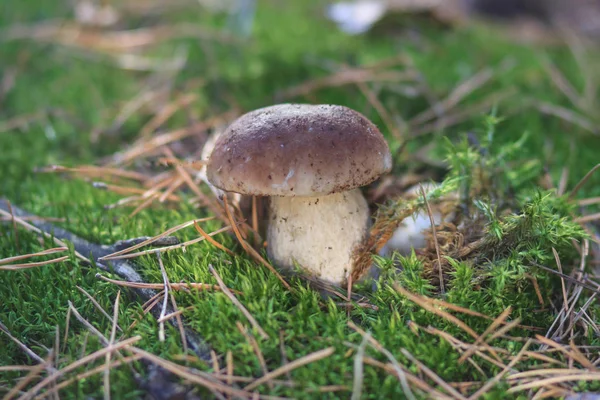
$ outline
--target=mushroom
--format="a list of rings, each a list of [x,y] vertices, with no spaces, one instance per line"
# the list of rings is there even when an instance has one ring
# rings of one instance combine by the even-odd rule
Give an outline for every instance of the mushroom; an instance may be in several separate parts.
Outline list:
[[[256,196],[269,196],[267,228],[267,251],[270,258],[281,268],[293,269],[297,263],[310,274],[330,283],[340,285],[344,283],[352,269],[355,250],[367,234],[370,218],[368,205],[359,187],[370,183],[391,170],[392,160],[388,145],[377,127],[361,114],[346,107],[333,105],[281,104],[252,111],[235,120],[216,142],[207,166],[207,177],[212,184],[224,191]]]

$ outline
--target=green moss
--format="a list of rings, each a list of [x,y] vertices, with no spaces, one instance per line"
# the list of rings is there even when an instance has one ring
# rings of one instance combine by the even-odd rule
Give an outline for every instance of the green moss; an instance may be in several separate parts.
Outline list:
[[[191,78],[206,77],[206,85],[196,91],[199,98],[194,110],[202,118],[227,109],[231,97],[247,110],[279,101],[278,93],[290,86],[330,74],[328,65],[361,65],[395,55],[410,57],[437,98],[442,98],[460,81],[489,66],[497,70],[491,82],[466,98],[463,106],[474,105],[499,89],[514,88],[517,94],[511,101],[499,103],[494,112],[471,116],[463,123],[408,142],[405,153],[395,154],[395,173],[428,168],[426,164],[405,163],[406,156],[432,142],[431,157],[448,160],[449,170],[437,171],[448,179],[438,194],[458,188],[464,193],[478,193],[468,199],[481,222],[485,244],[474,257],[448,260],[452,270],[443,300],[495,317],[510,305],[523,323],[546,329],[554,319],[547,308],[542,311],[530,277],[535,277],[546,300],[560,293],[560,281],[534,265],[554,266],[553,247],[566,267],[575,258],[570,241],[586,237],[572,219],[573,203],[537,186],[544,168],[556,183],[564,167],[570,170],[569,188],[596,163],[600,139],[576,127],[522,107],[527,96],[568,107],[569,103],[554,89],[541,60],[548,56],[579,86],[577,66],[563,49],[541,50],[508,42],[480,27],[444,31],[431,27],[421,27],[426,47],[414,41],[374,35],[347,37],[322,18],[322,7],[316,2],[288,4],[259,4],[252,40],[234,44],[180,38],[152,49],[155,56],[171,55],[179,45],[188,49],[188,63],[174,82],[179,89]],[[0,121],[43,110],[67,112],[68,118],[51,113],[18,129],[0,133],[0,195],[34,214],[66,218],[60,225],[93,242],[108,244],[120,239],[156,234],[182,222],[206,215],[206,211],[183,205],[179,207],[155,206],[129,218],[130,209],[104,209],[120,197],[91,187],[87,181],[33,172],[46,164],[89,164],[129,143],[152,115],[148,110],[136,113],[116,131],[109,130],[122,106],[143,89],[149,73],[125,71],[107,63],[80,59],[60,46],[25,40],[0,45],[0,73],[18,66],[16,84],[0,105]],[[213,265],[228,287],[241,291],[240,299],[271,338],[265,341],[253,330],[270,371],[283,364],[278,334],[282,333],[286,358],[290,361],[332,345],[335,349],[333,356],[290,372],[303,389],[262,386],[261,392],[299,398],[315,398],[305,388],[352,383],[354,358],[347,345],[359,345],[363,338],[348,328],[347,308],[321,296],[296,277],[292,282],[294,292],[287,291],[273,275],[243,255],[231,257],[204,243],[162,255],[170,281],[216,283],[207,266]],[[44,358],[54,344],[57,326],[61,337],[61,368],[79,358],[85,341],[87,354],[101,348],[99,341],[71,316],[67,342],[63,341],[69,302],[102,333],[109,336],[111,324],[75,286],[90,292],[104,309],[111,311],[119,287],[94,278],[97,270],[72,259],[64,263],[22,271],[0,272],[0,320],[16,337]],[[368,331],[402,363],[416,373],[418,369],[400,353],[404,348],[447,381],[487,380],[501,370],[474,355],[486,376],[468,363],[458,364],[459,354],[437,336],[415,328],[432,326],[467,341],[469,337],[460,328],[412,303],[395,291],[389,282],[396,281],[414,293],[436,296],[437,288],[423,275],[427,267],[416,256],[375,259],[384,271],[373,292],[367,284],[357,288],[377,309],[354,307],[349,317]],[[174,293],[180,308],[193,307],[182,314],[188,323],[221,356],[232,350],[236,375],[259,376],[263,373],[254,351],[235,325],[238,321],[250,327],[242,313],[221,293],[192,291]],[[173,361],[183,351],[177,329],[166,325],[166,342],[158,342],[158,324],[152,316],[142,314],[140,298],[123,290],[118,323],[125,328],[138,321],[126,334],[143,336],[137,346]],[[32,23],[70,15],[65,5],[26,1],[0,5],[0,29],[18,21]],[[312,98],[299,97],[285,100],[329,102],[347,105],[361,111],[380,125],[393,150],[401,147],[355,86],[320,89]],[[378,95],[391,113],[407,120],[430,106],[425,98],[400,96],[394,85],[382,86]],[[373,366],[365,366],[363,398],[397,398],[403,395],[396,379]],[[37,236],[19,229],[19,249],[11,226],[0,224],[0,258],[37,251],[52,245],[39,243]],[[131,369],[122,367],[111,371],[112,393],[120,398],[140,396]],[[196,9],[166,14],[167,21],[194,22],[222,30],[226,19]],[[101,397],[102,374],[76,382],[61,392],[61,398]],[[0,365],[32,363],[6,335],[0,333]],[[148,282],[163,282],[155,257],[138,258],[138,268]],[[479,334],[489,326],[489,320],[466,315],[458,316]],[[523,343],[499,338],[491,343],[517,354]],[[0,372],[0,393],[24,373]],[[600,195],[598,176],[582,189],[580,196]],[[506,398],[507,385],[501,381],[485,398]],[[178,128],[188,122],[186,115],[176,115],[164,128]],[[232,238],[222,234],[218,239],[231,249],[239,250]],[[107,132],[93,144],[90,133],[100,126]],[[480,142],[478,147],[465,140],[464,132],[473,132]],[[196,237],[193,228],[177,233],[182,240]],[[591,329],[581,342],[600,344]],[[529,337],[535,332],[516,328],[511,335]],[[579,390],[598,390],[598,383],[581,383]],[[590,318],[600,319],[598,305],[589,308]],[[322,394],[321,398],[346,397],[348,392]],[[509,55],[514,67],[497,68]],[[132,29],[144,23],[134,18],[125,24]],[[366,354],[383,362],[385,357],[369,349]],[[209,371],[212,367],[196,361],[192,366]],[[209,222],[206,230],[218,229],[218,222]],[[142,363],[133,363],[137,371],[144,371]],[[482,186],[481,173],[491,185]],[[398,262],[405,266],[401,272],[394,268]],[[403,206],[391,203],[383,209]]]

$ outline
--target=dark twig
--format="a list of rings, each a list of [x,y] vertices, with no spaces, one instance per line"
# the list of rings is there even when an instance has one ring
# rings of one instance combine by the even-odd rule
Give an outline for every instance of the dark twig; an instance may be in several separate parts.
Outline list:
[[[76,252],[89,257],[93,264],[101,270],[115,274],[129,282],[144,283],[143,279],[137,271],[135,263],[127,259],[119,259],[106,261],[106,265],[98,261],[100,258],[113,253],[122,249],[125,242],[121,241],[113,245],[100,245],[89,242],[64,229],[49,223],[42,220],[35,220],[30,223],[43,232],[52,234],[54,238],[71,242]],[[199,358],[205,361],[210,361],[210,349],[207,343],[194,332],[185,328],[185,337],[189,346]],[[152,289],[140,288],[131,289],[141,298],[145,301],[155,296],[156,292]],[[13,205],[12,208],[13,214],[17,217],[32,217],[33,215]],[[6,200],[0,199],[0,210],[8,211],[8,206]],[[152,313],[158,319],[161,310],[153,308]],[[172,308],[167,306],[165,314],[169,314],[173,312]],[[178,327],[175,319],[168,320],[173,326]]]

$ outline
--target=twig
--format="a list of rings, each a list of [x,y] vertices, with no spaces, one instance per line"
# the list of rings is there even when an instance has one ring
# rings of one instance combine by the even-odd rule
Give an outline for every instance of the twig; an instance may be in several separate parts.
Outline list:
[[[243,388],[244,390],[249,391],[275,378],[284,374],[289,371],[293,370],[302,366],[325,358],[331,356],[334,352],[334,347],[330,347],[313,353],[295,360],[283,366],[256,380],[252,383]]]
[[[441,258],[441,254],[437,237],[435,223],[431,207],[427,199],[426,193],[422,185],[420,183],[420,190],[424,200],[427,209],[433,236],[436,253],[438,261],[438,275],[440,283],[440,290],[442,294],[445,293],[445,287],[443,275],[442,263]]]
[[[531,343],[531,339],[529,339],[524,345],[517,355],[511,361],[501,372],[487,382],[478,390],[470,396],[468,400],[475,400],[480,397],[500,381],[504,375],[520,361],[522,357]]]
[[[85,365],[94,360],[102,357],[109,353],[126,348],[132,345],[143,338],[140,336],[135,336],[99,350],[74,362],[63,368],[54,372],[40,382],[19,398],[19,400],[26,400],[30,399],[43,388],[56,381],[59,377],[64,375],[69,372],[70,372],[83,365]]]
[[[110,369],[112,352],[111,354],[110,352],[105,355],[106,360],[104,372],[104,400],[110,400]],[[113,346],[115,341],[116,331],[117,326],[119,305],[120,295],[120,290],[119,290],[115,299],[113,315],[112,322],[113,320],[112,326],[111,333],[109,341],[109,346]]]
[[[122,247],[116,248],[115,245],[111,246],[97,245],[80,238],[72,233],[66,230],[44,221],[40,220],[27,224],[30,229],[47,237],[54,238],[62,247],[67,245],[61,240],[66,240],[71,242],[75,250],[75,254],[81,259],[95,266],[104,271],[116,274],[123,279],[131,283],[143,283],[143,279],[135,268],[135,264],[127,260],[110,260],[107,265],[102,264],[99,259],[122,249]],[[207,343],[194,332],[186,328],[186,338],[188,345],[201,360],[210,360],[210,349]],[[156,295],[155,291],[145,287],[133,288],[137,294],[145,301],[152,298]],[[23,216],[32,217],[32,215],[14,206],[12,206],[17,223],[24,223],[19,217]],[[0,199],[0,213],[5,212],[6,206],[4,201]],[[87,258],[81,254],[88,254],[94,263]],[[155,310],[151,310],[156,318],[159,314]],[[166,313],[171,313],[172,311],[169,306]],[[174,324],[174,320],[169,322]],[[53,232],[52,236],[49,232]]]
[[[217,281],[222,291],[234,304],[244,315],[248,320],[251,324],[259,333],[264,339],[269,339],[268,335],[262,328],[250,313],[235,296],[226,286],[221,278],[212,265],[209,265],[209,270],[213,275]]]
[[[76,288],[87,297],[98,310],[112,323],[110,324],[114,324],[115,322],[111,316],[103,309],[93,296],[92,296],[86,291],[82,288],[76,284]],[[116,327],[122,332],[123,331],[119,325],[117,323]],[[65,336],[65,341],[66,339],[66,334]],[[67,321],[67,325],[68,327],[68,323]],[[69,311],[70,313],[70,308]]]
[[[163,284],[143,283],[124,281],[120,281],[109,278],[97,273],[95,277],[103,280],[117,285],[141,289],[141,288],[146,289],[162,290],[165,286]],[[218,285],[214,285],[202,283],[171,283],[170,285],[172,290],[186,290],[190,289],[201,290],[209,290],[220,291],[221,289]],[[231,290],[237,294],[243,294],[239,291]]]
[[[569,199],[571,199],[575,197],[575,196],[581,188],[591,177],[600,167],[600,164],[597,164],[578,182],[571,192],[569,196]]]

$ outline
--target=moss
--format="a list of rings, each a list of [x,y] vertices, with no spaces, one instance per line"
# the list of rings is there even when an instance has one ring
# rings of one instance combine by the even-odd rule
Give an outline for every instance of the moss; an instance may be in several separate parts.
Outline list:
[[[570,104],[555,91],[541,61],[550,56],[577,85],[578,70],[564,49],[543,50],[509,43],[478,26],[448,31],[427,27],[422,30],[427,46],[408,40],[374,36],[346,37],[323,19],[317,1],[286,6],[279,4],[259,5],[252,40],[238,45],[183,39],[162,45],[152,51],[157,55],[169,55],[177,45],[187,46],[189,62],[175,81],[179,88],[191,78],[207,77],[206,85],[196,90],[199,100],[194,111],[202,117],[222,111],[231,97],[248,110],[279,101],[278,93],[292,85],[327,75],[327,64],[364,64],[397,54],[411,58],[437,98],[441,98],[460,81],[489,66],[498,69],[490,83],[466,98],[463,107],[476,104],[499,89],[514,88],[517,94],[511,101],[499,103],[494,112],[474,115],[458,125],[410,141],[395,158],[395,174],[430,168],[424,164],[405,163],[407,155],[433,142],[429,156],[447,160],[450,168],[441,172],[447,179],[440,193],[458,188],[469,196],[471,210],[481,225],[482,245],[475,254],[464,258],[448,256],[448,288],[443,300],[495,317],[510,305],[523,323],[546,329],[554,319],[548,308],[541,308],[531,277],[535,277],[545,300],[560,294],[560,281],[534,265],[554,265],[552,247],[558,251],[565,266],[575,259],[570,240],[581,240],[585,235],[572,220],[574,205],[567,198],[540,188],[537,181],[546,169],[556,183],[564,167],[570,170],[569,188],[596,163],[600,139],[580,129],[528,109],[520,110],[522,98],[530,97],[565,106]],[[148,73],[125,71],[108,64],[78,59],[59,46],[26,40],[0,45],[0,73],[18,66],[16,84],[0,106],[0,121],[42,110],[64,110],[70,119],[51,114],[18,129],[0,133],[0,193],[21,207],[39,215],[67,218],[61,225],[91,241],[108,244],[120,239],[156,234],[185,221],[205,215],[205,211],[188,206],[156,206],[129,218],[130,209],[104,209],[120,197],[94,188],[83,180],[33,172],[40,166],[57,163],[69,165],[93,163],[131,141],[152,113],[141,110],[113,133],[109,128],[123,105],[143,89]],[[336,348],[333,356],[291,372],[292,379],[305,388],[342,384],[351,387],[354,360],[347,344],[359,345],[362,337],[348,328],[347,309],[323,298],[299,278],[292,281],[294,292],[286,291],[275,277],[243,255],[230,257],[205,243],[163,255],[170,281],[216,283],[207,268],[212,264],[230,288],[243,292],[240,299],[271,338],[258,341],[270,371],[283,364],[278,335],[282,332],[286,357],[289,361],[329,346]],[[63,347],[59,367],[79,358],[85,341],[88,354],[102,345],[71,315],[68,340],[64,342],[68,301],[101,332],[108,336],[111,326],[76,286],[92,294],[103,308],[110,311],[119,288],[95,278],[96,270],[73,259],[63,263],[24,271],[0,273],[0,319],[13,334],[43,357],[54,344],[57,326]],[[373,292],[367,284],[356,289],[377,309],[354,307],[349,316],[416,374],[417,369],[400,351],[404,348],[447,381],[485,380],[501,370],[474,355],[486,376],[468,363],[458,364],[459,355],[447,342],[417,327],[435,327],[464,340],[470,339],[460,328],[408,301],[388,283],[395,280],[414,293],[437,296],[438,289],[428,275],[429,267],[417,256],[376,259],[384,271]],[[260,376],[263,372],[253,350],[235,324],[250,325],[223,294],[193,291],[174,293],[180,308],[193,307],[183,313],[186,320],[221,356],[232,350],[235,375]],[[125,328],[138,321],[126,334],[143,336],[138,346],[170,360],[183,352],[177,330],[167,325],[166,342],[157,341],[157,320],[142,313],[140,299],[124,290],[119,313],[119,324]],[[70,15],[65,6],[26,1],[0,5],[0,27]],[[381,126],[393,150],[401,147],[357,89],[351,86],[322,89],[313,97],[288,100],[330,102],[359,109]],[[397,380],[374,366],[365,366],[363,398],[402,397]],[[401,96],[392,85],[381,87],[380,98],[392,114],[407,119],[429,107],[426,98]],[[11,226],[0,224],[0,258],[45,249],[36,236],[19,229],[19,249]],[[110,371],[113,396],[139,397],[138,386],[130,369],[123,367]],[[78,381],[61,392],[61,398],[101,397],[102,375]],[[6,335],[0,334],[0,365],[32,363]],[[225,18],[190,10],[166,15],[169,21],[198,21],[221,30]],[[140,257],[138,267],[148,282],[163,282],[155,257]],[[314,393],[278,386],[258,388],[276,395],[314,399]],[[461,314],[462,320],[480,334],[489,326],[489,320]],[[523,342],[497,338],[492,344],[517,354]],[[23,373],[0,372],[0,393]],[[581,191],[580,196],[600,195],[597,176]],[[508,398],[503,381],[487,394],[487,398]],[[186,115],[176,115],[164,128],[177,128],[186,123]],[[99,143],[92,143],[90,132],[99,127],[108,131]],[[496,68],[509,54],[515,65],[511,69]],[[536,332],[518,328],[510,334],[528,338]],[[223,235],[218,239],[232,249],[239,250],[230,237]],[[589,309],[590,318],[600,319],[600,308],[596,304]],[[579,390],[599,390],[596,383],[581,383]],[[599,344],[591,330],[581,343]],[[196,236],[192,228],[177,234],[185,240]],[[322,399],[348,396],[348,392],[322,394]],[[383,355],[367,349],[367,355],[385,362]],[[400,204],[389,203],[381,208],[398,211]],[[192,361],[194,367],[209,371],[211,366]],[[469,142],[465,132],[472,132],[479,143]],[[130,20],[128,27],[139,26],[143,21]],[[138,371],[144,371],[142,363],[133,363]],[[400,272],[393,266],[399,262],[405,267]],[[206,229],[216,229],[218,224],[210,222]]]

